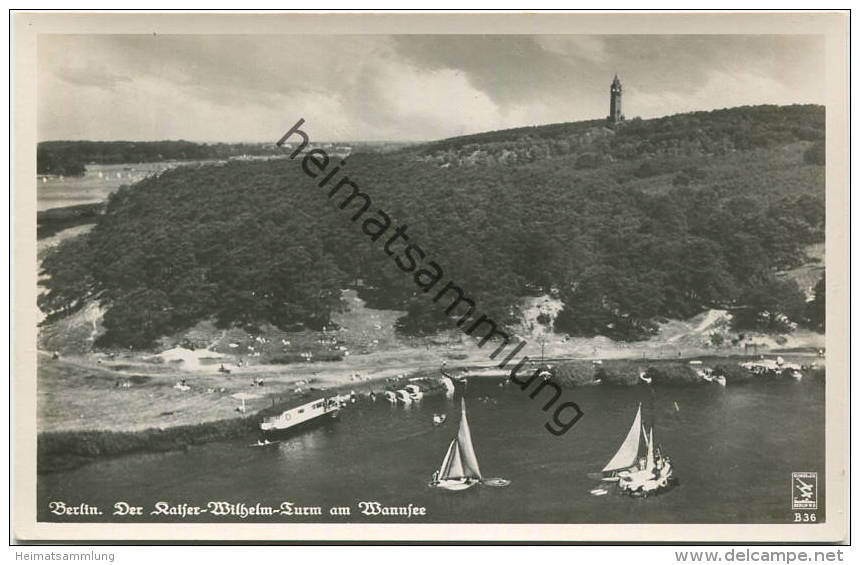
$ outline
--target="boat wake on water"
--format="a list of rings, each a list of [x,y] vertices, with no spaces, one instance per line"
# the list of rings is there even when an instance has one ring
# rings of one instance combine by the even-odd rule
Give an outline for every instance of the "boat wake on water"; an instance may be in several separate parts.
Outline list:
[[[481,485],[496,487],[505,487],[510,485],[511,481],[506,479],[500,478],[486,478],[481,481]]]
[[[249,444],[249,447],[266,447],[274,445],[275,445],[282,442],[278,441],[272,441],[267,439],[265,440],[261,440],[255,443],[251,444]]]

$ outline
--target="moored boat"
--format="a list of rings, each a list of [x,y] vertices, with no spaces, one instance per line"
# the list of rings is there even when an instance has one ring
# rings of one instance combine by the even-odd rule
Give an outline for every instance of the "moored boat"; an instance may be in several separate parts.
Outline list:
[[[744,369],[758,376],[763,376],[773,378],[788,377],[797,381],[802,380],[803,377],[801,364],[789,362],[785,362],[783,358],[779,356],[775,359],[762,359],[739,364]]]
[[[787,376],[797,381],[802,380],[803,376],[802,372],[802,368],[799,364],[795,363],[787,362],[783,362],[781,365],[781,373],[783,376]]]
[[[395,391],[396,400],[404,404],[412,404],[413,399],[408,391],[404,389]]]
[[[711,368],[704,368],[700,369],[697,369],[696,372],[699,377],[706,382],[711,383],[717,384],[724,387],[726,386],[726,380],[725,376],[721,375],[715,375]]]
[[[418,386],[413,384],[408,384],[404,388],[409,394],[410,398],[414,401],[421,400],[423,397],[423,393]]]
[[[455,391],[455,387],[452,379],[448,376],[443,374],[444,376],[440,379],[446,391],[446,397],[452,397]]]

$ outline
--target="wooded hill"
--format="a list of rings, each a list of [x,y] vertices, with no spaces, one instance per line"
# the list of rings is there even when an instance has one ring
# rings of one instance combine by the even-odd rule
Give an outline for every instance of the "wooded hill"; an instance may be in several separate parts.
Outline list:
[[[821,328],[823,308],[807,304],[797,284],[776,272],[805,263],[804,248],[824,238],[824,108],[815,106],[760,106],[678,115],[652,120],[633,120],[613,130],[596,121],[509,130],[445,140],[386,153],[351,154],[343,172],[399,225],[408,224],[409,238],[446,271],[442,283],[453,279],[491,317],[501,323],[518,319],[517,303],[524,294],[556,294],[566,305],[556,321],[558,331],[628,340],[648,338],[660,317],[687,317],[709,307],[733,308],[741,325],[771,331],[789,331],[793,322]],[[399,329],[416,334],[454,325],[443,313],[445,305],[425,294],[382,248],[386,238],[373,242],[328,193],[302,172],[298,159],[176,169],[113,193],[94,230],[59,246],[44,262],[48,289],[39,306],[56,316],[73,309],[88,297],[98,297],[106,308],[104,344],[147,346],[157,338],[213,316],[222,325],[270,322],[282,328],[297,326],[321,327],[339,304],[339,289],[356,286],[368,305],[406,310]]]

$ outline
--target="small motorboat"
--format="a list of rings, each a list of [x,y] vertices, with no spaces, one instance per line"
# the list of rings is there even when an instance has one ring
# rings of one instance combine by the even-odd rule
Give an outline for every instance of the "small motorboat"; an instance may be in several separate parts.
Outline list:
[[[385,391],[384,393],[386,400],[392,404],[396,404],[397,402],[397,397],[395,393],[391,391]]]
[[[782,376],[786,376],[798,381],[802,380],[803,376],[801,372],[802,368],[799,364],[788,362],[780,362],[781,372]],[[782,357],[778,358],[778,362],[782,360]]]
[[[607,494],[608,492],[606,489],[602,488],[594,488],[589,491],[591,495],[598,496],[602,496]]]
[[[654,377],[650,377],[646,376],[646,372],[640,370],[639,375],[639,379],[643,382],[647,384],[651,384]]]
[[[433,419],[433,424],[438,426],[439,425],[443,424],[447,419],[447,415],[443,414],[435,414],[434,412]]]
[[[725,376],[721,375],[714,375],[713,370],[709,368],[704,368],[702,369],[698,369],[696,372],[699,377],[706,382],[711,383],[717,384],[721,386],[726,386],[726,380]]]

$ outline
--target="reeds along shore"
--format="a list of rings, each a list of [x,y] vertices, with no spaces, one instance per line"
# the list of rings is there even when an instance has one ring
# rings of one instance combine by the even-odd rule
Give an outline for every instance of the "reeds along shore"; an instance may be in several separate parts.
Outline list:
[[[701,384],[702,380],[697,373],[698,365],[690,365],[689,359],[667,360],[644,360],[619,359],[615,360],[604,360],[597,363],[587,360],[565,361],[554,365],[551,371],[556,382],[563,386],[584,386],[594,384],[625,386],[639,385],[641,381],[639,377],[641,373],[655,384],[677,386]],[[702,365],[712,368],[714,376],[724,376],[728,384],[741,384],[763,379],[739,366],[740,358],[708,358]],[[809,378],[824,378],[825,372],[824,368],[820,367],[803,372]],[[751,360],[746,357],[742,360]]]
[[[138,453],[155,453],[187,449],[191,446],[216,441],[222,441],[256,433],[262,420],[299,403],[311,400],[311,395],[305,394],[296,397],[290,397],[284,402],[279,402],[254,414],[194,424],[173,426],[164,428],[149,428],[138,431],[76,430],[43,432],[38,435],[37,446],[37,473],[51,473],[75,468],[99,458]],[[417,382],[426,393],[445,391],[438,379],[427,378],[428,371],[414,374],[423,377]],[[344,394],[354,385],[350,384],[328,392],[328,394]],[[381,380],[378,385],[380,390],[384,388],[400,388]]]
[[[119,432],[101,430],[61,431],[40,433],[37,442],[37,473],[48,473],[62,471],[78,467],[98,458],[128,454],[148,452],[162,452],[186,449],[192,445],[235,438],[255,431],[258,427],[261,417],[235,418],[190,425],[177,426],[166,428],[151,428],[139,431]]]
[[[262,419],[286,409],[286,405],[276,405],[252,415],[201,423],[163,428],[150,428],[137,431],[81,430],[46,432],[38,434],[37,467],[39,473],[50,473],[73,469],[99,458],[138,453],[153,453],[187,449],[191,446],[214,441],[228,440],[257,432]],[[630,386],[642,384],[639,374],[644,373],[654,384],[674,386],[693,386],[701,383],[694,366],[685,360],[605,360],[598,363],[588,360],[552,363],[553,380],[563,387],[587,386],[599,382],[604,386]],[[754,375],[738,366],[738,359],[722,358],[711,363],[714,374],[725,376],[729,386],[747,383],[768,377]],[[424,378],[417,383],[429,393],[442,391],[431,378]],[[820,367],[804,371],[806,379],[825,379],[825,369]],[[431,372],[424,370],[409,376],[430,377]],[[392,388],[391,384],[380,380],[379,389]],[[530,372],[536,369],[537,365],[530,367]]]

